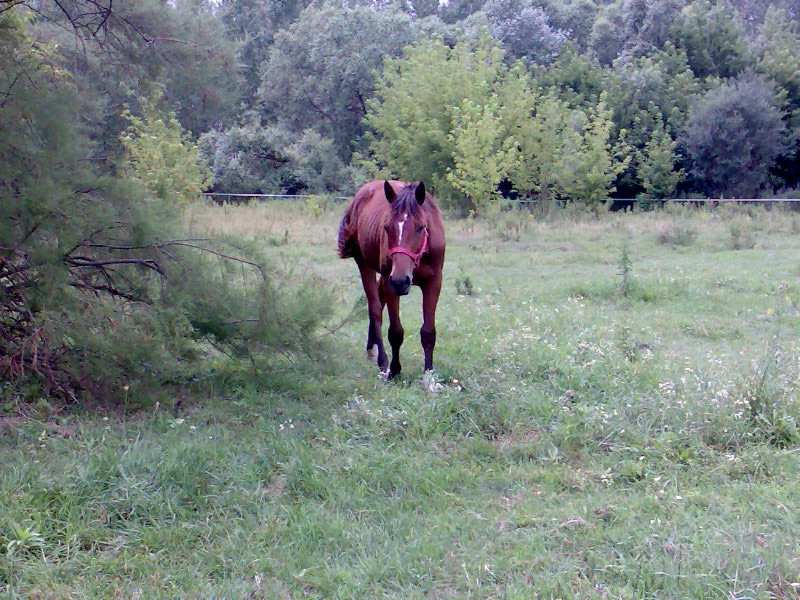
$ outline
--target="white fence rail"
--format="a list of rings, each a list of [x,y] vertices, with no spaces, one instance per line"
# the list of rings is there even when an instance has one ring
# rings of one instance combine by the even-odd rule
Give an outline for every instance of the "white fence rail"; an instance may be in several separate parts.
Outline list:
[[[266,194],[244,193],[217,193],[207,192],[202,195],[220,204],[225,203],[237,203],[246,202],[252,199],[296,198],[307,198],[326,195],[327,194]],[[351,197],[341,196],[333,196],[334,199],[341,200],[347,200]]]
[[[657,203],[707,203],[711,204],[730,203],[793,203],[800,202],[800,198],[745,198],[741,199],[725,198],[669,198],[667,199],[649,199],[644,202]],[[220,204],[225,203],[240,203],[255,199],[296,198],[300,199],[326,195],[327,194],[269,194],[208,192],[203,195]],[[611,202],[630,204],[642,202],[642,200],[634,198],[609,198]],[[539,200],[533,199],[519,199],[519,204],[536,204]],[[337,200],[349,200],[352,196],[331,196]]]

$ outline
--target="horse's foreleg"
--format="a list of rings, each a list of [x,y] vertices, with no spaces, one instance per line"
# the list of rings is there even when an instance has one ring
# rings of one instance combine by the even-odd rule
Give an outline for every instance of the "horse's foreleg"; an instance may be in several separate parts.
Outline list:
[[[365,266],[358,264],[364,291],[367,298],[369,322],[366,349],[367,355],[375,360],[381,370],[386,371],[388,362],[382,339],[382,317],[384,302],[374,271]]]
[[[435,314],[438,301],[441,289],[441,274],[428,281],[421,286],[422,296],[422,302],[423,322],[420,332],[420,339],[424,354],[424,367],[425,371],[433,370],[433,354],[436,341]]]
[[[404,330],[400,321],[399,308],[399,297],[391,289],[387,278],[381,278],[381,285],[387,307],[389,319],[388,339],[392,350],[392,356],[388,378],[391,379],[398,375],[401,370],[400,355],[400,348],[404,339]]]

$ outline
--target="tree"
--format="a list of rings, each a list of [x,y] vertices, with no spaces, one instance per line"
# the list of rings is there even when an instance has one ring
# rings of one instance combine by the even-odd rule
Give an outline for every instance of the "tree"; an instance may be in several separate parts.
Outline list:
[[[635,55],[642,55],[657,50],[663,49],[668,43],[675,45],[674,30],[683,8],[687,5],[688,0],[654,0],[647,3],[646,13],[642,22],[638,28],[637,37],[633,45]]]
[[[781,92],[780,106],[786,113],[785,119],[789,133],[786,155],[779,158],[778,165],[780,174],[788,185],[795,186],[800,182],[800,33],[797,21],[789,18],[785,11],[771,8],[767,12],[764,22],[759,32],[759,59],[756,65],[756,69],[777,83]]]
[[[263,126],[255,119],[247,124],[233,127],[223,130],[206,133],[199,139],[199,150],[201,156],[212,171],[215,191],[230,193],[297,193],[303,190],[303,184],[295,175],[291,160],[286,151],[294,138],[287,130],[278,126]]]
[[[726,2],[720,2],[712,5],[709,0],[697,0],[683,9],[674,27],[676,43],[687,55],[691,69],[698,78],[703,79],[710,77],[730,78],[739,74],[749,62],[749,49],[742,21],[738,12]]]
[[[636,175],[640,179],[643,191],[639,196],[644,199],[665,199],[674,197],[677,187],[683,180],[685,176],[683,169],[676,169],[677,157],[677,143],[672,137],[663,123],[659,123],[652,131],[651,137],[644,149],[635,151]]]
[[[440,3],[439,8],[439,15],[441,19],[447,23],[455,23],[465,19],[481,10],[487,0],[450,0],[444,3]]]
[[[242,97],[245,106],[251,106],[257,97],[257,91],[261,81],[261,67],[267,59],[276,34],[290,26],[299,16],[303,9],[310,4],[312,0],[220,0],[218,7],[220,17],[225,26],[227,36],[239,45],[239,59],[242,65],[243,82]]]
[[[626,167],[627,160],[618,160],[616,150],[611,143],[610,132],[612,125],[609,112],[602,102],[596,106],[585,111],[573,108],[553,90],[536,99],[534,112],[531,117],[521,124],[516,138],[520,149],[520,157],[516,168],[509,176],[517,189],[545,202],[556,200],[579,201],[592,205],[607,198],[609,193],[613,191],[613,182],[618,173]]]
[[[610,70],[602,68],[598,61],[587,54],[581,54],[573,44],[568,44],[553,64],[546,69],[538,69],[535,74],[535,80],[539,87],[558,89],[561,97],[567,100],[571,106],[584,108],[596,105],[603,90],[612,82],[608,82]]]
[[[472,206],[470,200],[452,186],[451,181],[463,179],[463,173],[448,180],[448,174],[456,168],[454,145],[460,137],[454,130],[456,122],[462,135],[473,136],[478,132],[465,120],[475,117],[484,119],[484,127],[495,120],[496,115],[484,108],[492,103],[493,95],[498,95],[508,71],[504,52],[485,37],[463,42],[451,49],[441,42],[433,41],[419,44],[406,50],[404,57],[387,60],[377,83],[375,98],[369,102],[369,110],[366,120],[369,127],[369,156],[362,162],[377,166],[377,173],[397,176],[403,179],[423,180],[432,185],[441,199],[465,210]],[[488,134],[482,139],[491,144],[501,139],[498,135]],[[480,155],[490,155],[497,149],[493,147]]]
[[[644,192],[642,177],[638,171],[641,157],[647,156],[647,146],[651,143],[654,132],[664,129],[678,133],[684,131],[692,104],[701,92],[701,84],[695,77],[688,65],[688,59],[684,53],[667,44],[663,50],[624,62],[620,61],[609,71],[605,84],[609,106],[613,110],[614,136],[618,138],[624,133],[625,140],[635,152],[628,168],[621,175],[616,185],[621,192],[627,195],[634,195]]]
[[[277,121],[298,135],[310,127],[334,142],[339,157],[346,161],[361,144],[366,104],[372,92],[375,71],[379,69],[384,58],[398,55],[404,46],[415,38],[410,16],[394,10],[377,10],[367,7],[339,8],[329,5],[321,8],[308,7],[292,26],[278,34],[263,69],[259,97],[264,107],[266,120]]]
[[[531,0],[488,0],[485,9],[493,37],[502,43],[511,58],[524,58],[530,64],[549,64],[557,57],[561,47],[566,39],[566,32],[555,28],[550,25],[548,14],[540,6],[536,6]]]
[[[340,192],[344,190],[356,189],[356,175],[338,155],[333,141],[322,136],[315,129],[308,129],[286,147],[284,151],[289,158],[293,176],[306,191],[317,193],[325,193]]]
[[[760,28],[758,37],[759,55],[756,65],[757,70],[771,78],[786,92],[789,111],[800,111],[800,28],[797,21],[788,17],[787,13],[783,10],[769,8],[763,24]]]
[[[263,126],[256,120],[252,120],[247,124],[205,134],[199,140],[200,155],[214,174],[214,191],[229,193],[285,193],[292,194],[304,192],[320,193],[340,191],[353,187],[353,171],[340,159],[332,141],[323,137],[311,128],[297,135],[277,125]]]
[[[133,106],[139,96],[149,96],[158,88],[162,90],[167,104],[176,114],[182,126],[196,135],[231,118],[237,107],[240,85],[235,46],[225,38],[223,26],[209,4],[187,0],[168,2],[157,0],[115,3],[104,0],[73,0],[66,2],[47,1],[30,3],[36,7],[37,18],[28,28],[39,43],[57,45],[75,82],[94,114],[86,118],[101,120],[102,128],[94,133],[101,136],[106,146],[103,151],[114,153],[119,150],[118,135],[128,124],[119,118],[121,107],[126,103]]]
[[[559,185],[562,197],[581,202],[593,208],[608,198],[609,194],[615,191],[614,182],[617,176],[626,168],[630,158],[628,149],[624,142],[619,140],[614,144],[610,133],[613,126],[610,113],[602,98],[600,104],[588,111],[582,126],[580,138],[572,138],[581,143],[576,147],[567,147],[568,152],[563,152],[565,165],[561,169]]]
[[[131,123],[121,139],[127,155],[123,167],[131,180],[140,184],[159,199],[174,201],[184,205],[197,200],[202,192],[210,187],[212,182],[210,173],[200,165],[197,147],[179,124],[174,113],[161,114],[156,107],[156,102],[143,98],[140,102],[144,114],[140,117],[134,115],[126,108],[122,116]]]
[[[0,89],[5,90],[0,107],[0,381],[22,398],[52,396],[75,401],[146,397],[166,383],[185,382],[198,372],[198,362],[214,348],[229,355],[255,358],[306,348],[305,339],[329,308],[292,291],[289,299],[273,285],[270,273],[247,249],[235,249],[222,241],[186,239],[181,230],[179,203],[173,193],[187,190],[184,185],[170,188],[153,177],[154,155],[174,161],[170,174],[174,183],[184,183],[190,146],[173,117],[152,113],[142,118],[133,117],[130,143],[144,159],[131,169],[136,182],[125,176],[116,156],[97,156],[94,138],[99,124],[86,119],[88,104],[54,44],[43,44],[31,35],[35,18],[24,4],[0,12]],[[129,27],[112,15],[95,17],[96,4],[86,4],[72,16],[74,35],[91,37],[104,27]],[[113,53],[135,50],[115,37]],[[145,138],[156,131],[167,143]],[[234,265],[240,277],[234,284],[230,273]],[[249,277],[242,283],[242,269],[249,269]]]
[[[453,167],[446,175],[447,181],[457,190],[461,191],[476,209],[483,210],[495,203],[499,195],[498,184],[507,177],[517,159],[516,140],[510,136],[504,136],[500,113],[502,109],[498,96],[493,96],[482,107],[467,99],[454,113],[454,127],[449,136],[453,147]]]
[[[598,4],[593,0],[544,0],[540,3],[548,15],[550,24],[553,28],[567,32],[567,39],[582,51],[586,50],[592,27],[598,12]]]
[[[691,161],[691,173],[699,189],[712,197],[752,197],[769,184],[770,170],[785,147],[783,136],[785,128],[781,113],[776,106],[772,85],[762,78],[752,75],[746,75],[711,90],[694,105],[682,142]]]

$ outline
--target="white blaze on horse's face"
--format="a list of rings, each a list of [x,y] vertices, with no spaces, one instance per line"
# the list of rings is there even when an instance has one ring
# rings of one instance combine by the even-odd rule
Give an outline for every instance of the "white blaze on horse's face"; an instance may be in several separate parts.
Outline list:
[[[399,243],[402,243],[404,225],[408,217],[408,213],[404,213],[402,221],[398,222],[399,235],[398,239]]]
[[[392,268],[389,279],[394,292],[399,295],[404,295],[408,293],[411,284],[413,280],[413,274],[415,266],[414,259],[403,253],[398,252],[392,255]],[[409,213],[405,212],[396,220],[398,237],[395,246],[402,247],[414,251],[415,249],[409,248],[409,243],[414,241],[410,239],[404,241],[404,234],[413,239],[413,219],[409,220]],[[407,224],[410,229],[407,230]]]

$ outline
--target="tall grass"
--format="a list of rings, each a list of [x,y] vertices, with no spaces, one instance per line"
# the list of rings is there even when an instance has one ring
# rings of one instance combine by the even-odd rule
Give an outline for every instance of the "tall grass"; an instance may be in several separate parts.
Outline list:
[[[700,233],[690,246],[661,245],[657,234],[675,215],[658,213],[531,221],[512,236],[498,234],[495,223],[448,222],[447,281],[469,276],[473,294],[446,282],[438,312],[437,391],[431,394],[421,386],[422,354],[415,332],[420,326],[420,294],[415,290],[400,303],[406,331],[401,381],[385,384],[362,356],[366,322],[345,320],[361,293],[355,265],[334,257],[336,211],[276,202],[259,206],[192,208],[196,232],[217,228],[262,241],[275,262],[298,265],[337,286],[339,330],[319,336],[337,350],[327,363],[294,362],[268,372],[218,379],[201,397],[186,398],[177,413],[155,404],[138,413],[68,414],[9,403],[0,435],[0,596],[41,598],[794,598],[800,594],[798,404],[797,241],[790,221],[759,211],[748,217],[759,241],[747,252],[733,251],[726,242],[733,215],[694,211],[683,218]],[[620,249],[624,247],[628,262],[630,293],[620,294]],[[289,231],[285,245],[268,241]]]

